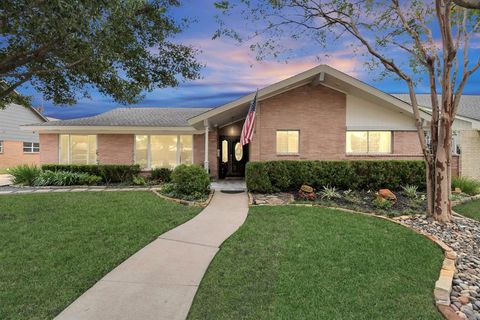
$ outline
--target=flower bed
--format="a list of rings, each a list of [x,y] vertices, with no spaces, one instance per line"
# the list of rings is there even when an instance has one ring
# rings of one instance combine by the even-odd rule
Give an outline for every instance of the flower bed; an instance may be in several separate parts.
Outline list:
[[[425,213],[427,208],[426,197],[424,193],[419,193],[415,196],[408,196],[405,191],[394,192],[398,201],[394,203],[387,201],[377,201],[377,196],[375,192],[371,191],[354,191],[350,190],[344,191],[335,191],[326,195],[324,191],[316,192],[313,200],[306,200],[302,195],[297,194],[295,198],[295,202],[308,202],[322,205],[330,207],[340,207],[363,212],[370,212],[390,216],[395,216]]]

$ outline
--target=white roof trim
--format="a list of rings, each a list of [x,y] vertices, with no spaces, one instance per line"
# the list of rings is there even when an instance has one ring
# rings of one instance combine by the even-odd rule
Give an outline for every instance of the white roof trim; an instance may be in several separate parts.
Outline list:
[[[23,131],[36,131],[40,133],[101,133],[124,134],[141,134],[146,133],[150,134],[157,133],[161,134],[174,133],[179,134],[183,133],[188,134],[199,134],[205,132],[202,130],[197,130],[192,127],[150,127],[118,126],[46,126],[26,125],[20,126]]]

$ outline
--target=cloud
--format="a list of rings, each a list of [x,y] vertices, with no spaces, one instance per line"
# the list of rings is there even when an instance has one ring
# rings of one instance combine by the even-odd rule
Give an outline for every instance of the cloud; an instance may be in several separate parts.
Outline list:
[[[205,63],[206,67],[203,79],[186,84],[188,86],[214,86],[220,84],[228,86],[227,90],[253,90],[258,87],[263,87],[287,78],[316,66],[322,63],[327,64],[344,72],[356,77],[360,76],[362,62],[348,50],[343,48],[334,51],[322,52],[318,55],[313,54],[291,58],[286,61],[276,60],[272,59],[257,61],[248,44],[244,44],[240,46],[232,41],[221,39],[213,40],[206,38],[201,39],[190,39],[186,41],[203,51],[199,57],[200,61]]]

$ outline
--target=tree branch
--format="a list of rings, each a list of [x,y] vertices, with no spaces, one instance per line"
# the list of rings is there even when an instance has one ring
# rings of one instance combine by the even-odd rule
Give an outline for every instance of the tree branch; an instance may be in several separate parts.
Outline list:
[[[459,6],[464,8],[471,9],[480,9],[480,1],[476,0],[453,0],[454,3]]]

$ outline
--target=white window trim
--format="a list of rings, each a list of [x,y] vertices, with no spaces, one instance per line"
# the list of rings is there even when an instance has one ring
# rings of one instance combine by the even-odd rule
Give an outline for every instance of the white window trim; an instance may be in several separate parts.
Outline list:
[[[346,149],[345,151],[347,155],[380,155],[378,156],[393,154],[394,146],[394,131],[390,130],[346,130],[345,135],[345,143],[346,141],[346,137],[348,132],[366,132],[367,134],[367,152],[348,152]],[[370,152],[369,135],[370,132],[390,132],[390,151],[386,152]],[[345,145],[345,150],[347,147],[347,145]]]
[[[135,164],[137,163],[136,146],[136,136],[147,136],[147,167],[143,168],[140,169],[145,170],[152,170],[151,163],[151,135],[139,134],[135,134],[134,136],[133,159]],[[177,141],[176,148],[177,146],[176,163],[177,161],[176,166],[180,165],[181,157],[181,150],[180,152],[181,147],[180,136],[191,136],[192,138],[192,148],[191,152],[192,164],[195,163],[194,154],[194,135],[184,134],[165,134],[163,135],[152,135],[155,136],[175,136],[177,137]]]
[[[35,142],[23,141],[23,143],[22,147],[23,153],[32,154],[36,154],[40,152],[40,146],[39,142]],[[26,147],[28,148],[31,150],[29,151],[25,151],[25,143],[30,144],[31,144],[30,147]],[[34,144],[38,144],[38,151],[34,151]]]
[[[58,163],[61,164],[61,155],[62,151],[61,140],[61,136],[64,135],[68,136],[68,143],[67,162],[63,164],[71,164],[72,154],[71,156],[72,151],[70,147],[71,145],[71,136],[95,136],[96,147],[95,152],[96,155],[95,164],[98,164],[98,136],[94,134],[59,134],[58,137]],[[87,164],[89,161],[89,154],[87,151]],[[95,165],[93,164],[88,164],[91,165]]]
[[[276,155],[281,156],[299,156],[301,151],[300,146],[300,133],[301,135],[300,129],[277,129],[275,133],[275,137]],[[291,132],[289,131],[294,131],[298,132],[298,152],[278,152],[277,137],[277,133],[280,132]]]
[[[0,140],[0,153],[1,155],[4,151],[4,141],[2,140]]]

